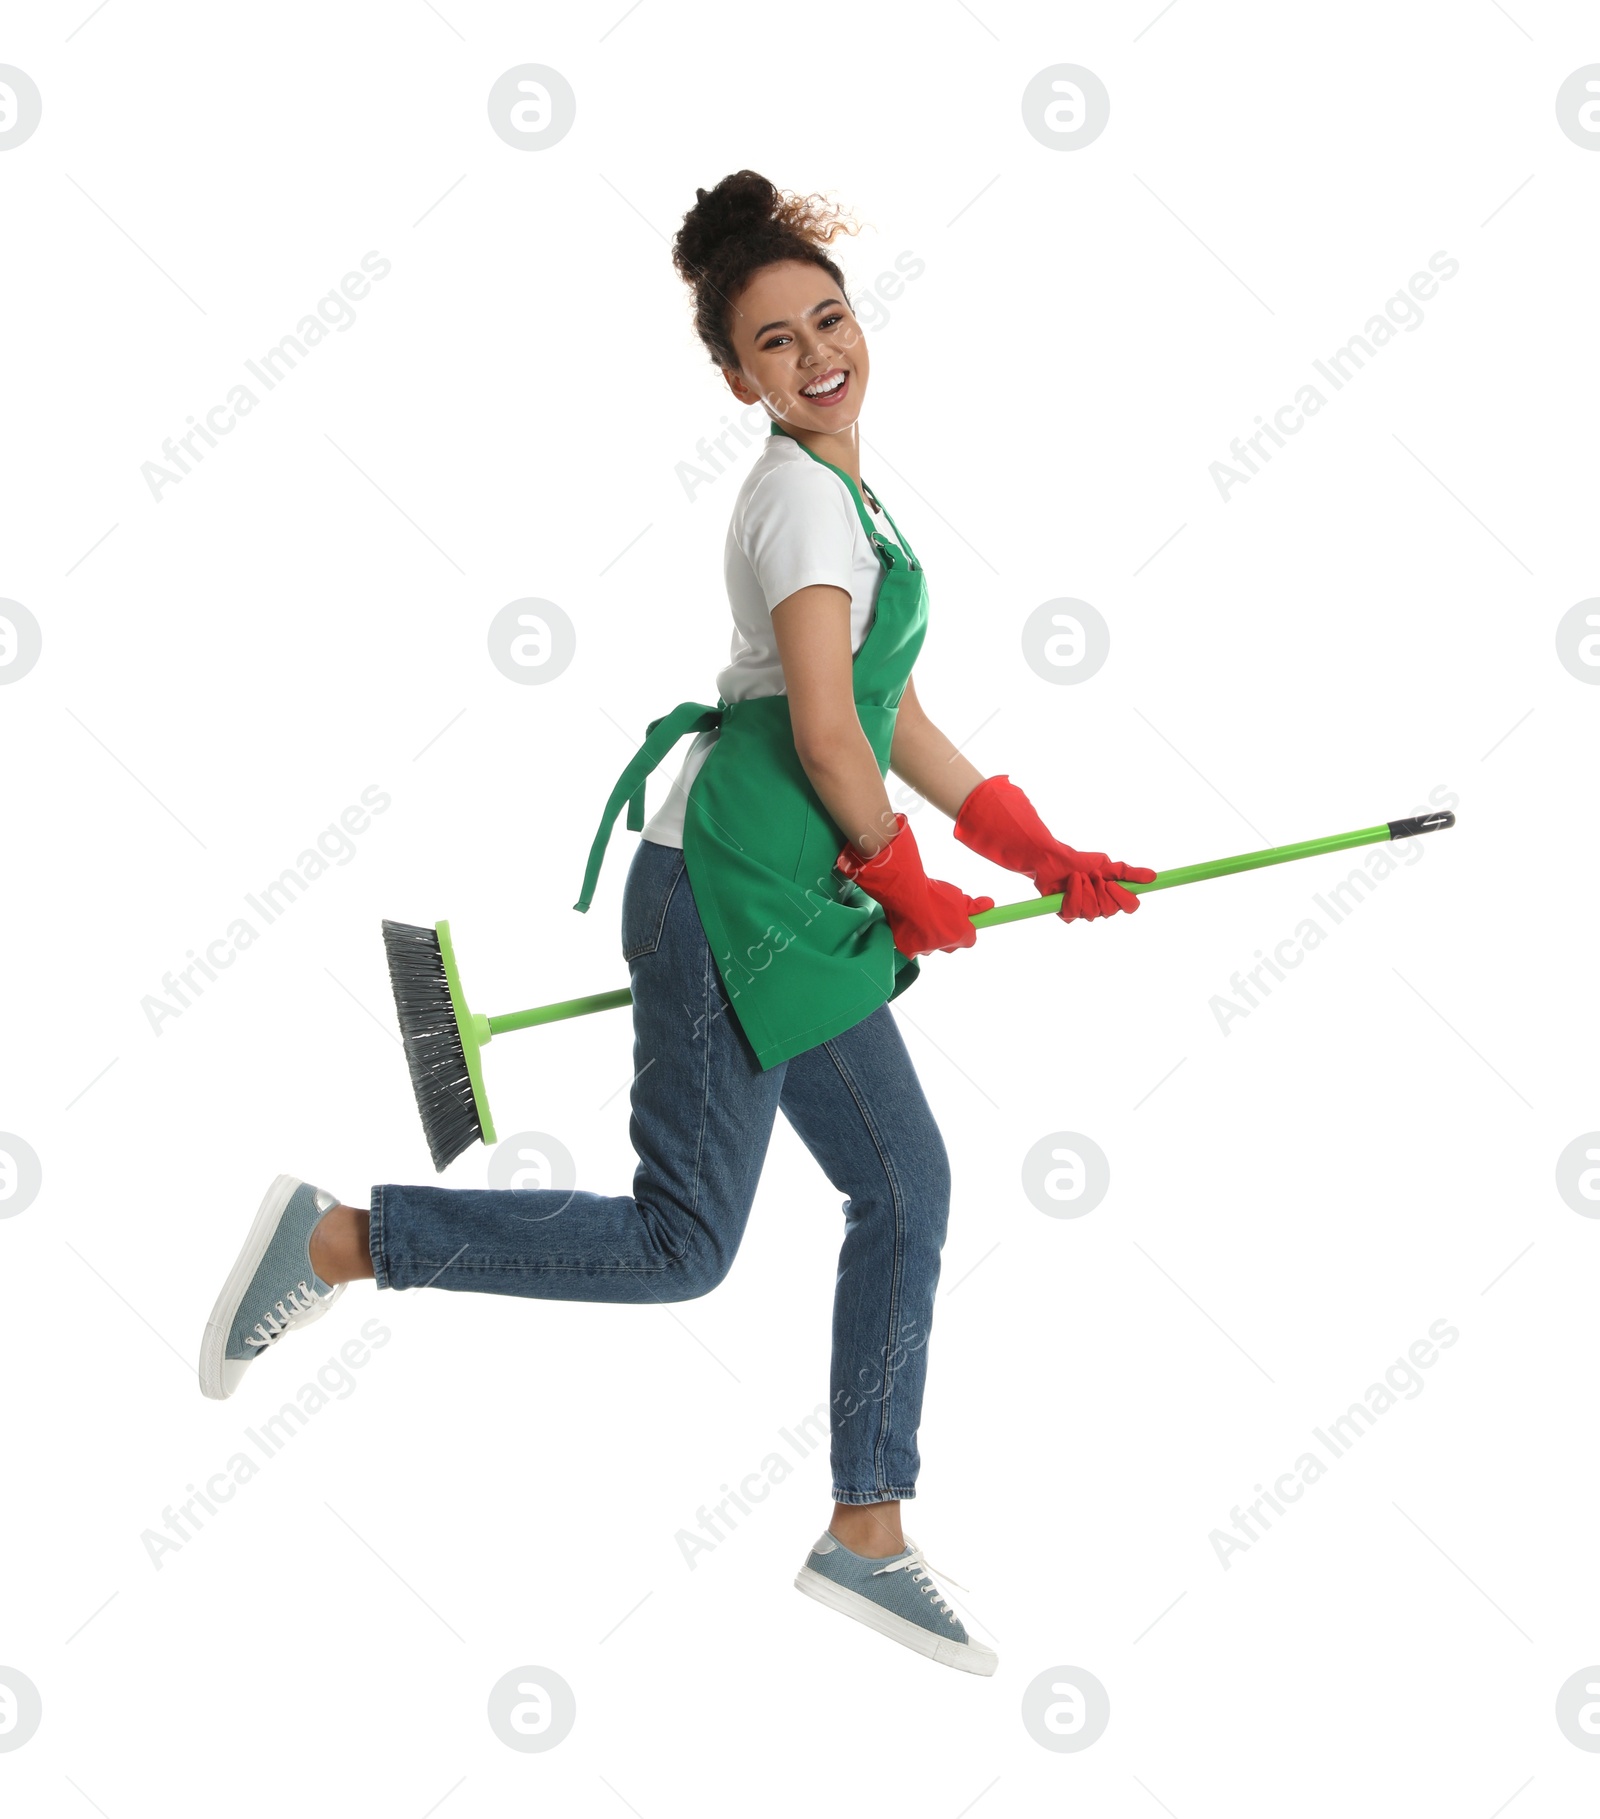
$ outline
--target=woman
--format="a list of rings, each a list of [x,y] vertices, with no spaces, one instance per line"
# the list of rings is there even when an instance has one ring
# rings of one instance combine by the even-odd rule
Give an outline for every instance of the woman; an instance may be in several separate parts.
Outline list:
[[[734,504],[724,566],[735,630],[715,708],[687,701],[658,721],[611,793],[577,907],[587,908],[616,813],[644,832],[624,886],[622,933],[634,1000],[634,1194],[377,1186],[365,1211],[287,1175],[274,1184],[215,1308],[201,1357],[202,1388],[222,1397],[283,1334],[321,1315],[350,1280],[600,1302],[668,1302],[705,1294],[727,1275],[743,1232],[779,1109],[847,1200],[834,1310],[830,1410],[833,1515],[795,1581],[801,1591],[942,1663],[990,1675],[997,1656],[969,1635],[901,1526],[900,1503],[915,1495],[926,1351],[950,1200],[947,1153],[887,1003],[915,979],[918,955],[973,946],[971,915],[993,904],[924,874],[912,829],[885,792],[888,769],[954,820],[956,837],[985,858],[1031,877],[1041,894],[1063,893],[1066,920],[1134,912],[1139,900],[1115,881],[1155,876],[1058,843],[1007,776],[984,777],[925,715],[911,673],[927,627],[927,587],[912,546],[860,477],[858,422],[870,375],[867,348],[827,245],[848,225],[819,199],[781,195],[764,177],[742,170],[699,195],[674,244],[674,263],[693,291],[696,331],[737,400],[766,409],[772,429]],[[687,730],[700,733],[662,808],[644,825],[644,778]]]

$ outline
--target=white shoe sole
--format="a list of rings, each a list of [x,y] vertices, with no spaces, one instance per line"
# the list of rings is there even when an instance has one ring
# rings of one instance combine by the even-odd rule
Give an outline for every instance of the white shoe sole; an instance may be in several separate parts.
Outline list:
[[[981,1644],[961,1642],[938,1635],[886,1609],[865,1596],[839,1584],[805,1566],[796,1576],[794,1586],[806,1595],[941,1664],[982,1676],[994,1675],[998,1664],[998,1654]]]
[[[230,1398],[253,1359],[229,1360],[225,1355],[228,1335],[244,1293],[264,1257],[293,1193],[305,1183],[293,1175],[281,1174],[274,1180],[262,1203],[243,1246],[216,1301],[204,1333],[199,1363],[200,1388],[206,1397],[220,1400]],[[327,1312],[346,1285],[337,1284],[330,1295],[317,1298],[315,1307],[290,1323],[295,1327],[310,1324]]]

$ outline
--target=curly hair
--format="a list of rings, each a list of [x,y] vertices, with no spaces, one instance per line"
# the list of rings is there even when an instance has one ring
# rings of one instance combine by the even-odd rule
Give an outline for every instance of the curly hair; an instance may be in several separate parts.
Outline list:
[[[696,204],[687,212],[673,244],[673,264],[692,291],[694,328],[714,364],[724,369],[741,366],[729,332],[735,298],[757,271],[770,264],[791,260],[809,261],[827,272],[848,304],[848,292],[840,269],[824,249],[841,233],[857,233],[860,226],[820,195],[801,196],[778,190],[766,177],[747,169],[726,176],[710,190],[698,187]]]

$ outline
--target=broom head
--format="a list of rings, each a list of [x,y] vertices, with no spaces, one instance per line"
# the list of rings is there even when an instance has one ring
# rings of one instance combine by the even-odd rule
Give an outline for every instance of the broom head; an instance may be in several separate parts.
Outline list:
[[[447,922],[440,921],[433,929],[384,920],[382,927],[397,1016],[420,1118],[436,1172],[441,1172],[476,1141],[495,1143],[496,1137],[482,1079],[479,1049],[490,1038],[486,1019],[473,1017],[462,994]]]

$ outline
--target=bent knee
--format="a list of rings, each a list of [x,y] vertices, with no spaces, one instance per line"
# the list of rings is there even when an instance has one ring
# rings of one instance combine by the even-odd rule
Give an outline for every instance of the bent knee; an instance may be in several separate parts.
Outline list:
[[[667,1262],[658,1279],[658,1294],[663,1301],[679,1302],[702,1298],[721,1285],[731,1270],[733,1255],[719,1252],[708,1246],[693,1244]]]
[[[942,1231],[948,1219],[952,1195],[952,1172],[947,1149],[938,1127],[930,1123],[926,1139],[920,1147],[911,1170],[915,1201],[924,1210],[927,1222]]]
[[[942,1136],[935,1126],[927,1162],[928,1190],[931,1203],[948,1212],[952,1195],[952,1172],[947,1149]]]
[[[947,1237],[951,1214],[952,1175],[944,1145],[935,1135],[935,1145],[921,1157],[913,1189],[908,1198],[908,1229],[913,1243],[931,1252],[941,1252]]]

